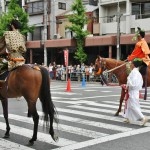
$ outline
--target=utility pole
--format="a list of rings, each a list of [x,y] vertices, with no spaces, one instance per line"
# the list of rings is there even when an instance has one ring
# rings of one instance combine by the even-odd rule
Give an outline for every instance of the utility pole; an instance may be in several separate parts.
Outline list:
[[[6,6],[5,5],[6,1],[5,0],[1,0],[1,10],[2,12],[0,13],[5,12],[6,12],[6,8],[5,10]]]
[[[51,25],[50,29],[51,28],[50,30],[51,38],[52,40],[55,33],[56,35],[56,24],[55,11],[55,0],[51,0],[51,13],[50,16],[51,20],[50,27]]]
[[[50,34],[50,21],[51,7],[51,0],[48,0],[47,10],[48,18],[48,40],[51,39]]]
[[[120,11],[119,0],[118,0],[117,11],[117,60],[121,59],[120,58],[120,16],[121,18]]]
[[[47,50],[46,46],[47,34],[47,0],[44,0],[44,65],[48,66],[47,65]]]

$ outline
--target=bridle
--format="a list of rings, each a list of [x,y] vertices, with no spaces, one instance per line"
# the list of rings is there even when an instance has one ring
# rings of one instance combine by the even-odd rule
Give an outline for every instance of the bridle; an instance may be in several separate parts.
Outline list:
[[[120,65],[119,62],[120,61],[112,62],[114,63],[113,66],[114,64],[113,68],[109,66],[108,62],[107,61],[108,58],[105,58],[99,57],[99,59],[97,59],[96,63],[98,67],[101,67],[101,73],[99,74],[102,78],[103,77],[107,74],[109,73],[113,73],[114,75],[114,71],[123,66],[127,64],[125,63]],[[126,73],[126,66],[125,69],[120,69],[122,70],[118,72],[117,75],[121,76],[125,71]],[[105,80],[106,81],[105,84],[107,83],[108,86],[108,82]]]
[[[112,69],[107,66],[106,58],[100,57],[99,56],[99,61],[97,58],[96,62],[96,66],[98,63],[99,65],[98,64],[99,68],[103,69],[102,70],[101,74],[103,71],[109,70]],[[114,68],[117,67],[118,63],[118,61],[117,61]]]

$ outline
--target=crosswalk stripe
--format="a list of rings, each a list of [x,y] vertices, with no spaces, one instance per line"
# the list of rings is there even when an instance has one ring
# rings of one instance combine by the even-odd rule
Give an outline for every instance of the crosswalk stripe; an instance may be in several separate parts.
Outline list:
[[[70,105],[66,107],[70,108],[74,108],[79,109],[86,110],[90,111],[89,110],[98,112],[102,112],[106,113],[115,114],[116,112],[117,111],[105,109],[92,107],[84,106],[80,106],[80,104],[77,105]]]
[[[99,122],[86,120],[78,118],[65,116],[63,115],[59,115],[59,119],[62,120],[73,122],[82,124],[87,125],[88,125],[100,128],[104,128],[117,131],[124,132],[131,130],[132,130],[132,128],[122,127],[121,127],[117,125],[112,125],[107,123],[103,123]]]
[[[140,105],[141,107],[142,112],[146,113],[150,113],[150,110],[146,109],[143,108],[150,108],[150,106]],[[114,103],[106,101],[106,103],[111,103],[109,104],[113,103],[111,104],[117,104],[118,106],[115,107],[117,108],[119,108],[119,104],[120,103],[114,102]],[[106,106],[111,108],[112,106],[112,105],[108,105]],[[105,105],[104,103],[103,106]],[[124,104],[123,105],[124,107]],[[96,106],[96,105],[95,104],[95,106]],[[113,106],[114,107],[116,106]]]
[[[52,99],[59,99],[59,100],[62,99],[70,100],[70,98],[60,97],[62,98],[58,97],[53,97],[52,95]],[[55,100],[53,100],[53,101],[54,101]]]
[[[97,98],[95,99],[99,98],[112,97],[119,97],[121,95],[103,95],[99,96],[95,96],[87,97],[73,98],[71,99],[79,100],[90,99],[94,99]]]
[[[96,138],[108,135],[109,134],[99,133],[101,132],[96,132],[91,130],[83,129],[77,127],[73,127],[68,125],[61,124],[60,123],[58,127],[54,124],[54,128],[57,129],[59,126],[59,130],[72,133],[88,137],[92,138]],[[28,123],[33,124],[33,122],[31,118],[29,118],[22,116],[11,114],[9,114],[9,118],[11,119]],[[43,126],[43,120],[40,120],[39,123],[39,125]],[[38,112],[41,116],[42,114],[43,113],[38,111]]]
[[[68,95],[83,95],[79,93],[72,93],[64,92],[60,92],[56,91],[56,92],[53,91],[50,93],[55,94]]]
[[[119,106],[119,102],[106,101],[102,102],[104,103],[115,104]],[[150,105],[146,106],[148,105],[144,105],[142,104],[146,104],[146,103],[144,103],[140,102],[140,106],[144,108],[150,108]],[[150,103],[147,103],[147,104],[150,104]],[[123,101],[123,103],[124,103],[124,102]]]
[[[80,111],[69,109],[57,108],[58,112],[60,113],[61,112],[65,112],[66,113],[79,115],[84,116],[88,116],[89,117],[101,119],[114,121],[119,122],[123,122],[123,118],[116,117],[114,116],[110,116],[98,114],[86,112]],[[137,121],[134,123],[133,121],[132,125],[133,124],[137,123],[135,124],[139,123],[138,124],[141,122]],[[150,126],[150,123],[147,123],[146,126]]]
[[[119,107],[119,105],[117,102],[118,105],[112,105],[104,104],[100,103],[102,104],[98,103],[89,101],[84,102],[86,101],[81,102],[82,103],[86,103],[86,105],[94,106],[99,107],[97,106],[102,107],[114,108],[118,109]],[[150,110],[144,109],[142,107],[142,112],[149,113],[150,113]],[[73,102],[76,104],[79,104],[80,102],[78,103]],[[116,103],[115,101],[113,104]],[[71,102],[70,104],[72,104]],[[150,108],[149,106],[148,108]],[[143,107],[144,107],[144,106],[143,105]],[[124,108],[123,107],[123,109],[124,109]],[[106,112],[107,112],[107,111],[106,110]]]
[[[102,137],[108,135],[110,134],[108,134],[97,132],[94,131],[81,128],[69,126],[68,125],[64,125],[60,124],[59,126],[60,126],[59,130],[60,128],[63,132],[64,131],[76,134],[88,137],[95,138]]]
[[[7,140],[0,138],[0,150],[35,150],[35,149],[21,145]]]
[[[96,139],[94,139],[78,143],[72,145],[64,146],[66,147],[56,148],[52,150],[71,150],[84,149],[82,148],[88,149],[88,147],[93,146],[91,145],[96,145],[102,143],[114,140],[119,139],[126,137],[127,137],[140,134],[149,132],[150,131],[150,127],[144,127],[146,128],[142,128],[135,130],[122,133],[115,134],[108,136]],[[87,148],[85,148],[86,146]]]
[[[90,110],[96,112],[94,111],[99,112],[101,112],[114,115],[116,112],[117,111],[111,110],[100,108],[91,107],[85,106],[87,107],[83,106],[80,106],[80,104],[76,105],[71,105],[66,107],[71,108],[86,110]],[[144,112],[150,112],[149,110],[144,110]],[[124,109],[124,105],[123,105],[122,114],[124,110],[123,109]],[[150,118],[149,116],[148,118]],[[111,106],[110,107],[111,109]],[[119,107],[119,106],[118,105],[118,107]],[[142,110],[143,110],[143,109],[142,108]]]
[[[42,142],[47,142],[45,143],[52,144],[58,146],[62,146],[69,145],[77,142],[74,141],[68,140],[62,138],[61,137],[57,143],[53,141],[50,135],[48,134],[43,133],[39,132],[38,133],[38,140]],[[11,128],[11,132],[15,134],[17,134],[25,137],[30,138],[32,137],[33,131],[22,127],[17,126],[10,124]],[[0,122],[0,129],[5,131],[6,129],[6,127],[5,123]]]
[[[106,107],[110,107],[110,105],[102,104],[97,103],[93,101],[82,100],[74,101],[69,101],[71,100],[67,101],[55,100],[52,101],[61,103],[72,104],[78,104],[83,103],[93,105],[103,106]],[[117,106],[112,106],[112,108],[117,108]],[[72,99],[73,99],[73,98],[72,97]]]
[[[97,98],[105,98],[105,97],[119,97],[120,95],[104,95],[104,96],[93,96],[93,97],[79,97],[79,98],[67,98],[73,100],[79,101],[81,103],[82,101],[85,101],[86,99],[97,99]],[[69,101],[56,101],[56,102],[69,103]],[[58,98],[61,99],[61,97]],[[52,98],[53,98],[53,97]],[[80,101],[79,100],[80,100]]]
[[[105,109],[99,108],[88,107],[86,106],[87,107],[81,106],[78,105],[80,104],[76,105],[71,105],[66,107],[80,109],[85,110],[89,110],[93,111],[100,112],[108,113],[114,115],[116,112],[117,111]],[[142,109],[142,112],[149,113],[150,113],[150,111],[148,110]],[[148,116],[146,117],[150,119],[150,116]],[[124,109],[124,103],[122,108]],[[118,106],[119,108],[119,103]],[[110,107],[111,109],[111,104]],[[95,104],[94,106],[96,106]],[[123,113],[123,110],[122,111]]]

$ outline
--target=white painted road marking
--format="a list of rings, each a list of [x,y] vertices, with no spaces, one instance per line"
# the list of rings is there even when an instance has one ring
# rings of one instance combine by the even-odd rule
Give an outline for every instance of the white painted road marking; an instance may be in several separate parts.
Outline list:
[[[70,108],[74,108],[83,110],[87,110],[99,112],[109,113],[113,115],[117,112],[115,110],[111,110],[99,108],[92,107],[84,106],[79,106],[82,104],[77,104],[79,105],[70,105],[66,107]]]
[[[135,130],[122,133],[120,133],[104,137],[103,137],[96,139],[86,141],[77,143],[78,144],[74,144],[67,146],[63,147],[54,149],[52,150],[75,150],[87,147],[98,144],[114,140],[122,138],[131,136],[140,134],[145,133],[150,131],[150,127],[144,127],[146,128],[137,129]]]
[[[115,110],[111,110],[108,108],[118,108],[118,106],[114,106],[119,104],[117,103],[119,102],[109,101],[103,101],[103,103],[104,104],[91,101],[83,100],[79,100],[74,102],[72,101],[68,101],[62,100],[61,102],[67,103],[70,104],[78,104],[76,105],[66,106],[73,109],[67,109],[57,108],[58,111],[67,113],[67,115],[59,115],[60,119],[63,120],[72,122],[76,123],[76,122],[81,124],[88,125],[95,127],[104,128],[123,132],[125,133],[122,133],[110,135],[98,132],[92,131],[94,132],[90,132],[93,130],[87,130],[66,125],[60,124],[61,130],[70,133],[86,136],[93,138],[97,138],[95,139],[94,139],[82,142],[78,142],[65,139],[61,138],[60,139],[58,143],[52,142],[51,141],[51,136],[48,134],[40,133],[39,131],[38,136],[38,140],[42,142],[46,142],[50,144],[58,146],[62,146],[60,148],[56,148],[52,150],[73,150],[82,148],[109,141],[125,137],[143,133],[148,132],[150,129],[149,127],[147,127],[140,129],[134,129],[126,127],[122,127],[118,125],[113,125],[106,123],[107,124],[104,123],[82,119],[76,117],[72,117],[66,116],[70,114],[76,115],[83,116],[108,120],[119,122],[123,122],[123,118],[121,118],[105,115],[101,115],[99,114],[82,111],[83,110],[90,110],[96,112],[103,112],[107,113],[114,114]],[[18,126],[11,125],[11,130],[14,134],[18,134],[26,137],[31,138],[32,134],[32,130],[27,129],[18,127]],[[32,119],[25,117],[17,115],[9,114],[9,118],[12,119],[23,122],[33,124],[33,123]],[[0,123],[0,129],[5,131],[5,123]],[[143,105],[143,107],[148,108],[150,108],[150,106]],[[86,106],[81,106],[82,102],[84,104],[85,102]],[[23,148],[21,149],[14,148],[14,149],[15,150],[23,150]],[[81,109],[81,111],[73,110],[74,109]],[[106,109],[100,109],[103,107],[106,107]],[[150,110],[145,110],[149,113],[150,113]],[[146,126],[150,125],[150,123],[147,123]],[[40,116],[43,112],[39,112]],[[27,150],[31,150],[28,147],[27,148]],[[145,104],[145,101],[141,103]],[[1,118],[4,115],[0,115]],[[19,144],[16,144],[17,148]],[[136,122],[135,124],[139,123],[140,122]],[[3,146],[3,141],[0,145],[2,144]],[[55,102],[59,102],[59,101],[55,101]],[[144,130],[148,128],[148,130]],[[74,100],[76,99],[71,99]],[[107,104],[104,103],[106,102]]]
[[[97,132],[94,131],[81,128],[69,126],[70,125],[59,124],[58,127],[54,124],[54,128],[63,131],[71,133],[80,135],[92,138],[96,138],[108,135],[108,134]],[[23,122],[33,124],[32,118],[29,118],[22,116],[11,114],[9,114],[9,118],[14,120]],[[39,120],[39,125],[43,126],[43,120]],[[37,112],[41,115],[42,115],[42,112]],[[0,117],[2,117],[1,115]]]
[[[35,149],[21,145],[7,140],[0,138],[0,150],[35,150]]]
[[[38,135],[37,139],[42,142],[46,142],[46,143],[58,146],[62,146],[69,145],[77,142],[74,141],[68,140],[67,139],[59,138],[59,141],[57,143],[53,141],[50,135],[49,134],[45,134],[40,132],[39,131],[37,135]],[[17,126],[10,124],[11,128],[11,133],[17,134],[25,137],[30,138],[32,137],[33,131],[22,127]],[[5,131],[6,129],[6,124],[1,122],[0,123],[0,129]]]
[[[74,117],[71,117],[63,115],[59,115],[59,119],[62,120],[70,121],[71,122],[78,123],[86,125],[93,126],[99,128],[103,128],[107,129],[112,130],[123,132],[132,130],[132,128],[117,126],[119,125],[113,125],[106,123],[99,122],[93,121],[91,121],[87,120]]]
[[[92,117],[93,118],[97,118],[101,119],[114,121],[119,122],[123,122],[124,118],[122,118],[111,116],[104,115],[92,113],[80,111],[69,109],[57,108],[58,111],[63,112],[74,114],[84,116]],[[132,124],[137,124],[138,123],[139,125],[140,121],[136,121],[135,123],[133,122]],[[146,123],[146,126],[150,126],[150,123]]]
[[[102,91],[100,92],[106,93],[113,92],[111,91]]]
[[[92,90],[88,89],[90,90],[85,90],[83,91],[90,92],[99,91],[97,90]]]
[[[77,93],[69,92],[55,92],[53,91],[50,93],[54,94],[67,95],[83,95],[81,93]]]

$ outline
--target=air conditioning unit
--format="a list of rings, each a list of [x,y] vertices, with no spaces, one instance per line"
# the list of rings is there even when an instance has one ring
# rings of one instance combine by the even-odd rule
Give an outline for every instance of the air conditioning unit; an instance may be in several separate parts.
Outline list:
[[[60,39],[62,37],[58,34],[54,34],[53,39]]]

